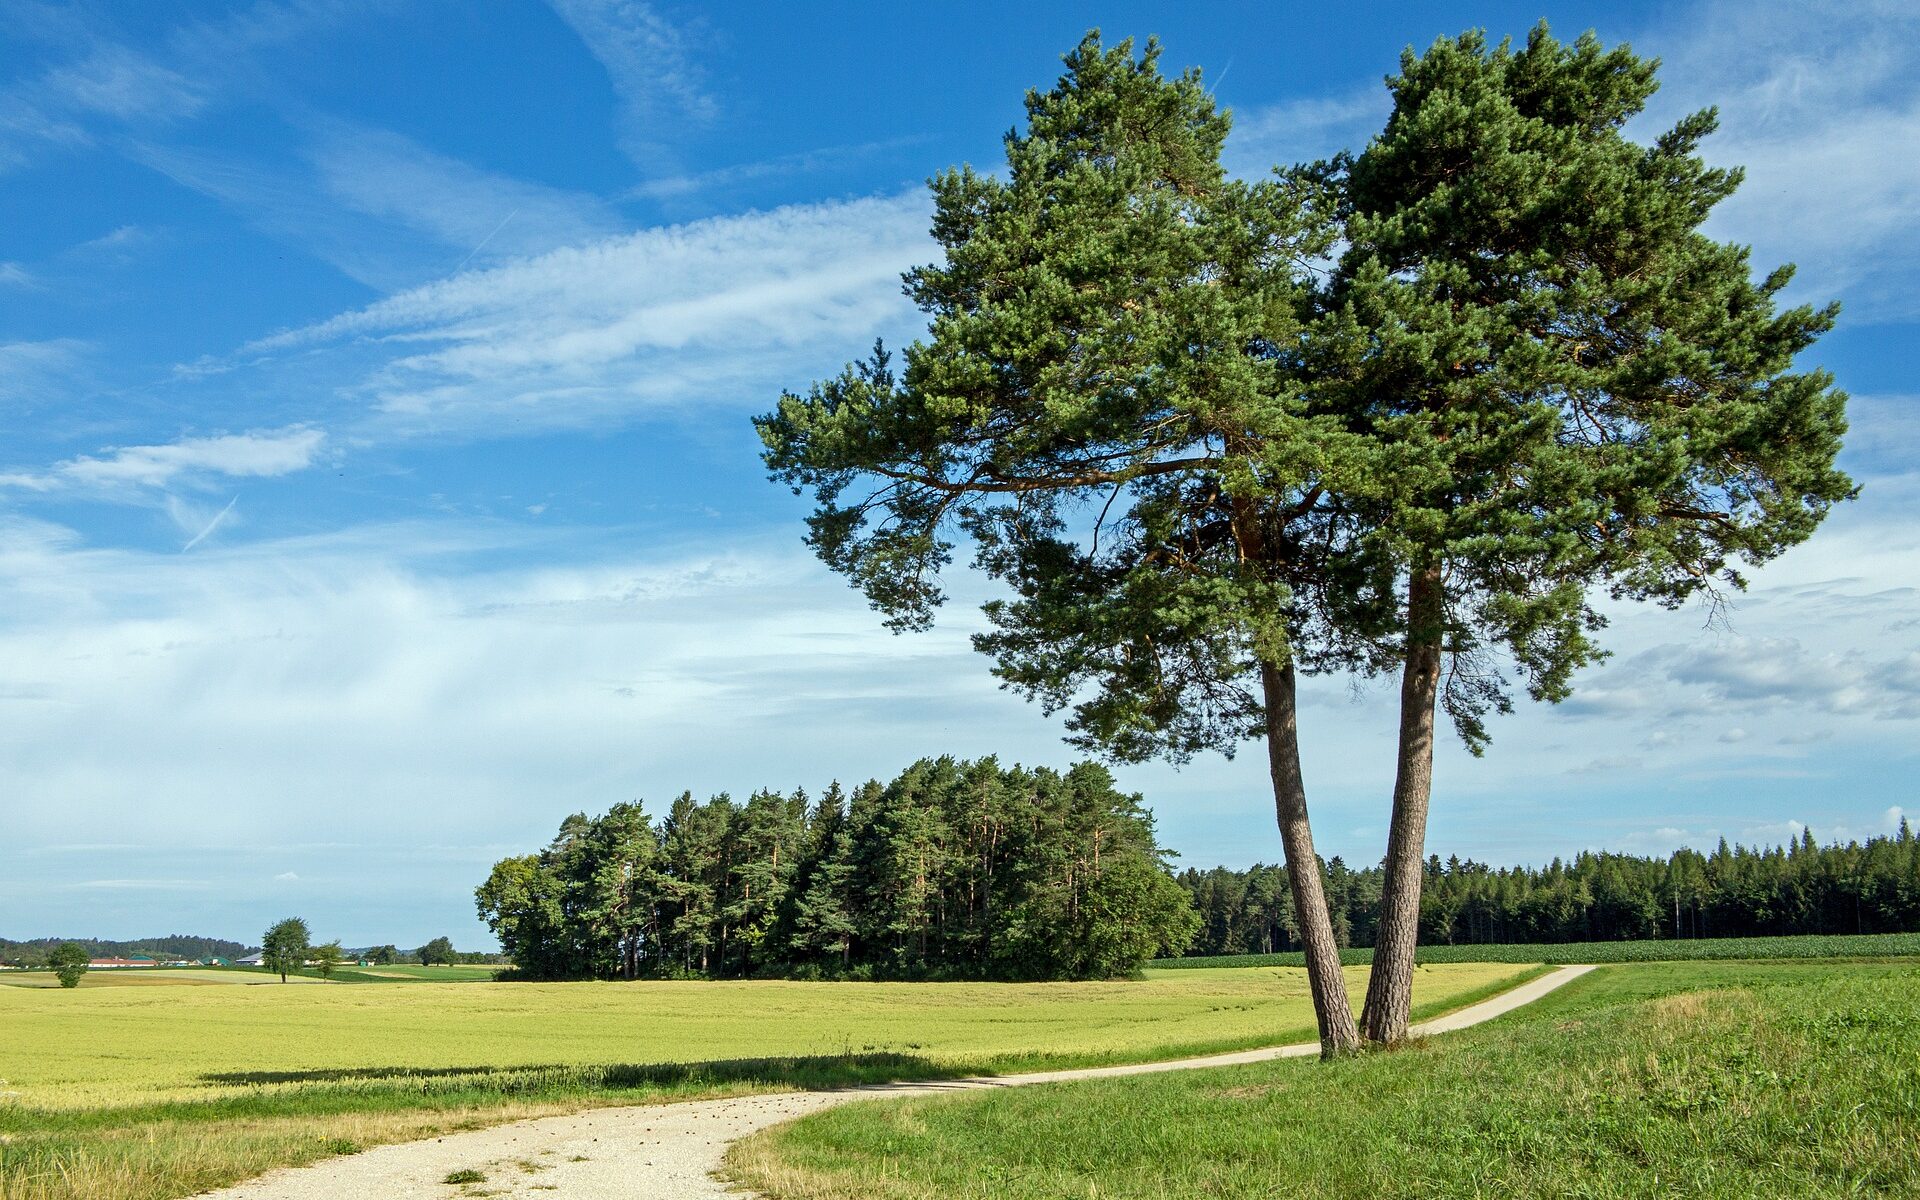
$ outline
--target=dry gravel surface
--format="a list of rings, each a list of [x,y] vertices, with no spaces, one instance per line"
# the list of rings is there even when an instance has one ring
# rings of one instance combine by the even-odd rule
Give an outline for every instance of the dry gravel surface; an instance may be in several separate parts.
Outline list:
[[[224,1200],[333,1200],[343,1197],[455,1197],[480,1195],[555,1200],[679,1200],[690,1197],[742,1196],[712,1176],[730,1143],[768,1127],[850,1101],[894,1095],[918,1095],[1238,1064],[1317,1054],[1318,1044],[1309,1043],[1165,1062],[809,1092],[768,1094],[713,1101],[598,1109],[572,1115],[534,1119],[422,1141],[381,1147],[299,1168],[281,1170],[207,1196]],[[1594,968],[1568,965],[1503,994],[1415,1027],[1415,1035],[1431,1035],[1466,1028],[1526,1005]],[[477,1171],[485,1180],[462,1185],[444,1182],[450,1174]]]

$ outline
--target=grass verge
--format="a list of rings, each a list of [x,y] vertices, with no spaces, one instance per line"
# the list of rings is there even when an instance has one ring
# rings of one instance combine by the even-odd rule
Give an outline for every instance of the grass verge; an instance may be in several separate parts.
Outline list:
[[[776,1129],[735,1146],[728,1167],[738,1181],[779,1200],[969,1200],[990,1197],[1500,1197],[1623,1200],[1642,1197],[1913,1196],[1920,1190],[1920,969],[1909,963],[1675,963],[1608,967],[1488,1026],[1391,1051],[1328,1064],[1296,1061],[950,1096],[855,1103]]]

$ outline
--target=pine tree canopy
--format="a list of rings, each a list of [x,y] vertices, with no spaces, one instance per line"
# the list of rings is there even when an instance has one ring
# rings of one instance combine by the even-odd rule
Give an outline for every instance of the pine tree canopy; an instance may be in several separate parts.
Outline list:
[[[1471,33],[1404,56],[1387,127],[1356,159],[1323,166],[1343,196],[1346,246],[1312,337],[1315,385],[1340,391],[1374,461],[1348,481],[1376,547],[1410,570],[1436,569],[1446,594],[1443,641],[1456,658],[1446,702],[1470,745],[1484,740],[1481,715],[1507,698],[1483,651],[1509,650],[1535,698],[1563,698],[1573,670],[1596,657],[1588,588],[1675,605],[1693,595],[1742,585],[1739,564],[1763,562],[1806,538],[1853,484],[1833,466],[1845,427],[1843,395],[1823,370],[1795,371],[1794,358],[1832,325],[1838,307],[1775,309],[1790,267],[1754,281],[1746,248],[1712,241],[1699,226],[1739,184],[1740,172],[1709,167],[1696,152],[1716,123],[1712,111],[1693,114],[1643,147],[1622,132],[1655,91],[1655,63],[1586,35],[1568,46],[1538,26],[1518,50]]]
[[[1158,46],[1104,48],[1092,34],[1071,53],[1056,88],[1027,96],[1027,129],[1007,134],[1005,178],[954,169],[933,180],[934,232],[945,260],[908,273],[907,291],[930,317],[930,338],[907,347],[899,374],[884,349],[758,420],[773,476],[818,497],[809,540],[826,562],[858,583],[896,629],[924,627],[942,596],[937,579],[959,534],[974,540],[977,566],[1012,586],[1016,598],[988,605],[997,630],[976,639],[1005,681],[1056,709],[1073,702],[1078,740],[1127,760],[1233,746],[1260,731],[1258,662],[1337,663],[1371,626],[1360,587],[1328,581],[1366,576],[1369,558],[1355,551],[1322,482],[1354,441],[1337,414],[1313,411],[1294,371],[1312,293],[1307,265],[1332,247],[1331,194],[1309,172],[1251,184],[1228,179],[1219,161],[1228,126],[1193,72],[1168,80],[1157,71]]]
[[[1796,371],[1793,359],[1833,324],[1836,307],[1775,309],[1790,268],[1754,280],[1746,249],[1712,241],[1699,226],[1741,178],[1697,156],[1716,119],[1698,112],[1643,147],[1623,133],[1655,90],[1655,63],[1586,36],[1563,45],[1540,26],[1519,50],[1471,33],[1404,57],[1388,126],[1359,154],[1249,183],[1228,178],[1218,160],[1228,125],[1193,73],[1163,78],[1155,45],[1080,43],[1055,89],[1028,94],[1026,128],[1007,134],[1004,178],[960,167],[931,182],[942,261],[908,273],[907,290],[930,319],[898,372],[884,348],[758,420],[774,477],[817,496],[809,542],[900,628],[924,627],[942,596],[937,578],[961,536],[1015,597],[988,605],[996,630],[975,640],[1007,683],[1055,708],[1073,704],[1077,741],[1127,759],[1225,748],[1259,732],[1258,662],[1380,670],[1399,660],[1411,625],[1397,578],[1432,571],[1451,668],[1443,698],[1470,746],[1485,741],[1484,713],[1509,704],[1498,655],[1509,656],[1536,699],[1561,699],[1575,669],[1599,656],[1592,589],[1670,604],[1742,584],[1740,570],[1805,539],[1853,484],[1835,468],[1846,399],[1822,370]]]

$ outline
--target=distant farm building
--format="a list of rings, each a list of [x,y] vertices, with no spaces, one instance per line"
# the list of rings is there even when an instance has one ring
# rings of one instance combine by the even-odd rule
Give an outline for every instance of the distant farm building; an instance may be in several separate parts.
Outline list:
[[[158,965],[155,959],[148,956],[135,955],[127,957],[114,957],[94,958],[89,961],[89,969],[107,969],[152,968]]]

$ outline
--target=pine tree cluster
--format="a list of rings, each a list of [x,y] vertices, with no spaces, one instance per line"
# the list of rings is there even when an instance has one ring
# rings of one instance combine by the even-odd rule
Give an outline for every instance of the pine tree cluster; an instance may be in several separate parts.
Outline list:
[[[601,816],[570,815],[549,847],[500,861],[476,894],[479,910],[523,978],[752,977],[1068,979],[1125,977],[1155,955],[1183,951],[1197,924],[1187,897],[1163,865],[1150,816],[1137,797],[1119,793],[1105,768],[1086,762],[1062,772],[943,757],[916,762],[888,784],[872,780],[847,793],[836,783],[815,803],[804,793],[757,792],[742,805],[723,795],[701,803],[683,793],[657,825],[638,803],[617,805]]]
[[[1644,939],[1920,932],[1920,840],[1903,819],[1896,835],[1819,846],[1809,830],[1785,847],[1730,846],[1723,840],[1711,854],[1684,848],[1665,858],[1591,851],[1541,867],[1496,868],[1470,860],[1428,858],[1421,895],[1420,940],[1423,944],[1555,943]],[[1200,916],[1200,927],[1187,952],[1193,955],[1274,953],[1298,948],[1298,932],[1283,868],[1258,864],[1246,871],[1189,869],[1178,876]],[[1336,935],[1343,947],[1373,945],[1382,893],[1381,868],[1352,869],[1337,857],[1325,864],[1326,889]]]

